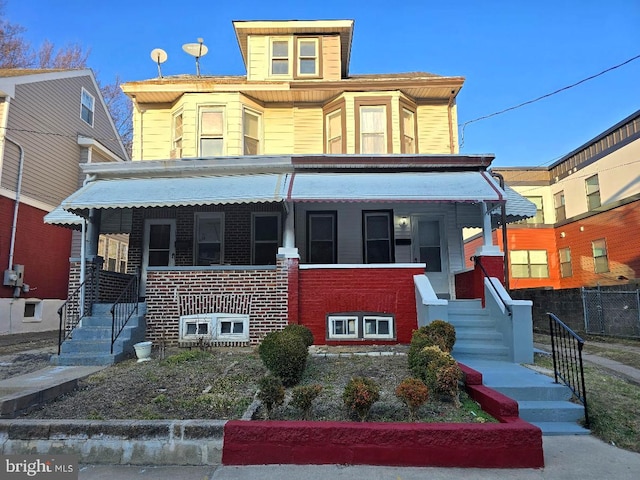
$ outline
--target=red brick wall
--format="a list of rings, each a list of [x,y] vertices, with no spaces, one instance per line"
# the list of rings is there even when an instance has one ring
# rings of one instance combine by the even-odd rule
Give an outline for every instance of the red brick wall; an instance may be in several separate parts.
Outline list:
[[[277,268],[236,269],[232,267],[222,270],[210,270],[148,271],[147,276],[146,296],[147,308],[147,338],[153,341],[163,340],[169,344],[177,345],[179,337],[179,310],[178,295],[199,294],[246,294],[251,295],[250,321],[249,330],[251,344],[257,344],[268,332],[284,328],[288,322],[287,299],[288,295],[287,260],[279,258]]]
[[[32,290],[28,295],[34,297],[45,299],[66,299],[69,273],[69,259],[71,244],[71,230],[57,226],[45,224],[43,218],[47,212],[22,203],[19,208],[13,264],[20,264],[25,266],[24,283],[29,284]],[[15,201],[0,196],[0,273],[4,271],[8,266],[14,208]],[[13,288],[0,285],[0,297],[13,297]]]
[[[502,256],[482,256],[480,261],[485,270],[483,271],[480,266],[476,264],[473,270],[466,271],[455,275],[455,282],[456,298],[461,299],[467,299],[482,298],[484,301],[484,280],[485,276],[484,271],[490,277],[495,277],[504,284],[504,265]]]
[[[312,330],[316,344],[395,343],[378,340],[374,342],[361,340],[336,342],[326,340],[326,317],[327,313],[358,311],[377,312],[394,314],[397,339],[397,343],[410,343],[412,331],[417,328],[417,319],[414,280],[412,276],[425,273],[422,268],[320,268],[318,269],[300,269],[299,274],[299,322]]]

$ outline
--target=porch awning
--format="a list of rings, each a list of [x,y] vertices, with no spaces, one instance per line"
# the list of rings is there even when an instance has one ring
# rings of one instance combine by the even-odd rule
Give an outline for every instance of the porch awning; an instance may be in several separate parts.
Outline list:
[[[60,208],[70,212],[86,215],[89,209],[116,209],[226,204],[275,202],[284,200],[286,191],[286,174],[254,174],[252,175],[236,175],[162,178],[138,178],[98,180],[89,183],[63,201]]]
[[[66,211],[60,206],[59,206],[44,216],[44,223],[57,225],[64,226],[74,229],[82,229],[82,219],[81,217],[70,212]]]
[[[294,202],[412,202],[451,203],[506,202],[508,221],[514,221],[536,215],[536,206],[507,186],[504,191],[487,172],[403,172],[401,173],[295,173],[290,180],[287,199]]]

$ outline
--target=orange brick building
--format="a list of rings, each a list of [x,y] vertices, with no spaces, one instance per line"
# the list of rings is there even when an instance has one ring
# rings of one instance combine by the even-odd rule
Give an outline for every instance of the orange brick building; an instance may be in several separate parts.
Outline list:
[[[572,288],[586,286],[638,283],[640,275],[640,109],[631,115],[546,168],[517,167],[492,169],[504,176],[505,183],[538,206],[536,217],[508,226],[507,237],[509,284],[511,289],[534,288]],[[472,235],[465,243],[465,253],[468,260],[482,240]],[[494,231],[494,240],[504,252],[502,233],[500,229]]]

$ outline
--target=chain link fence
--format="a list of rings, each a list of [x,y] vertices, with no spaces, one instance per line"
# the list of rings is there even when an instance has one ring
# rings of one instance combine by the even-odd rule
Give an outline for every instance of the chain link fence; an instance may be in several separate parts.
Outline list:
[[[582,288],[582,297],[583,301],[585,329],[587,333],[612,336],[640,338],[640,290],[629,291],[604,290],[599,288],[592,289]]]

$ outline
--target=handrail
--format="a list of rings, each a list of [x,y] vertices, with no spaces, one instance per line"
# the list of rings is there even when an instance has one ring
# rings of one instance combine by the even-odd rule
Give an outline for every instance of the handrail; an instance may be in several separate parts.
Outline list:
[[[559,378],[567,385],[575,396],[584,405],[585,419],[585,426],[589,429],[589,421],[583,365],[582,352],[584,344],[584,340],[554,314],[548,312],[553,362],[555,383],[558,383]]]
[[[57,311],[59,318],[58,355],[61,353],[61,346],[63,342],[72,336],[73,331],[84,317],[91,315],[93,303],[95,297],[94,293],[96,268],[93,264],[87,272],[84,280],[80,284],[69,296],[65,302],[61,305]],[[89,291],[85,288],[88,284],[90,287]]]
[[[139,273],[137,268],[135,273],[137,274],[133,275],[112,306],[110,311],[112,318],[111,345],[111,354],[113,354],[114,344],[117,339],[134,313],[138,314],[139,286]]]
[[[471,260],[474,260],[475,264],[479,266],[485,278],[489,279],[489,284],[496,295],[500,300],[506,311],[509,316],[512,316],[512,311],[511,307],[507,304],[500,294],[500,293],[493,284],[491,278],[481,262],[481,257],[477,256],[471,256]]]

